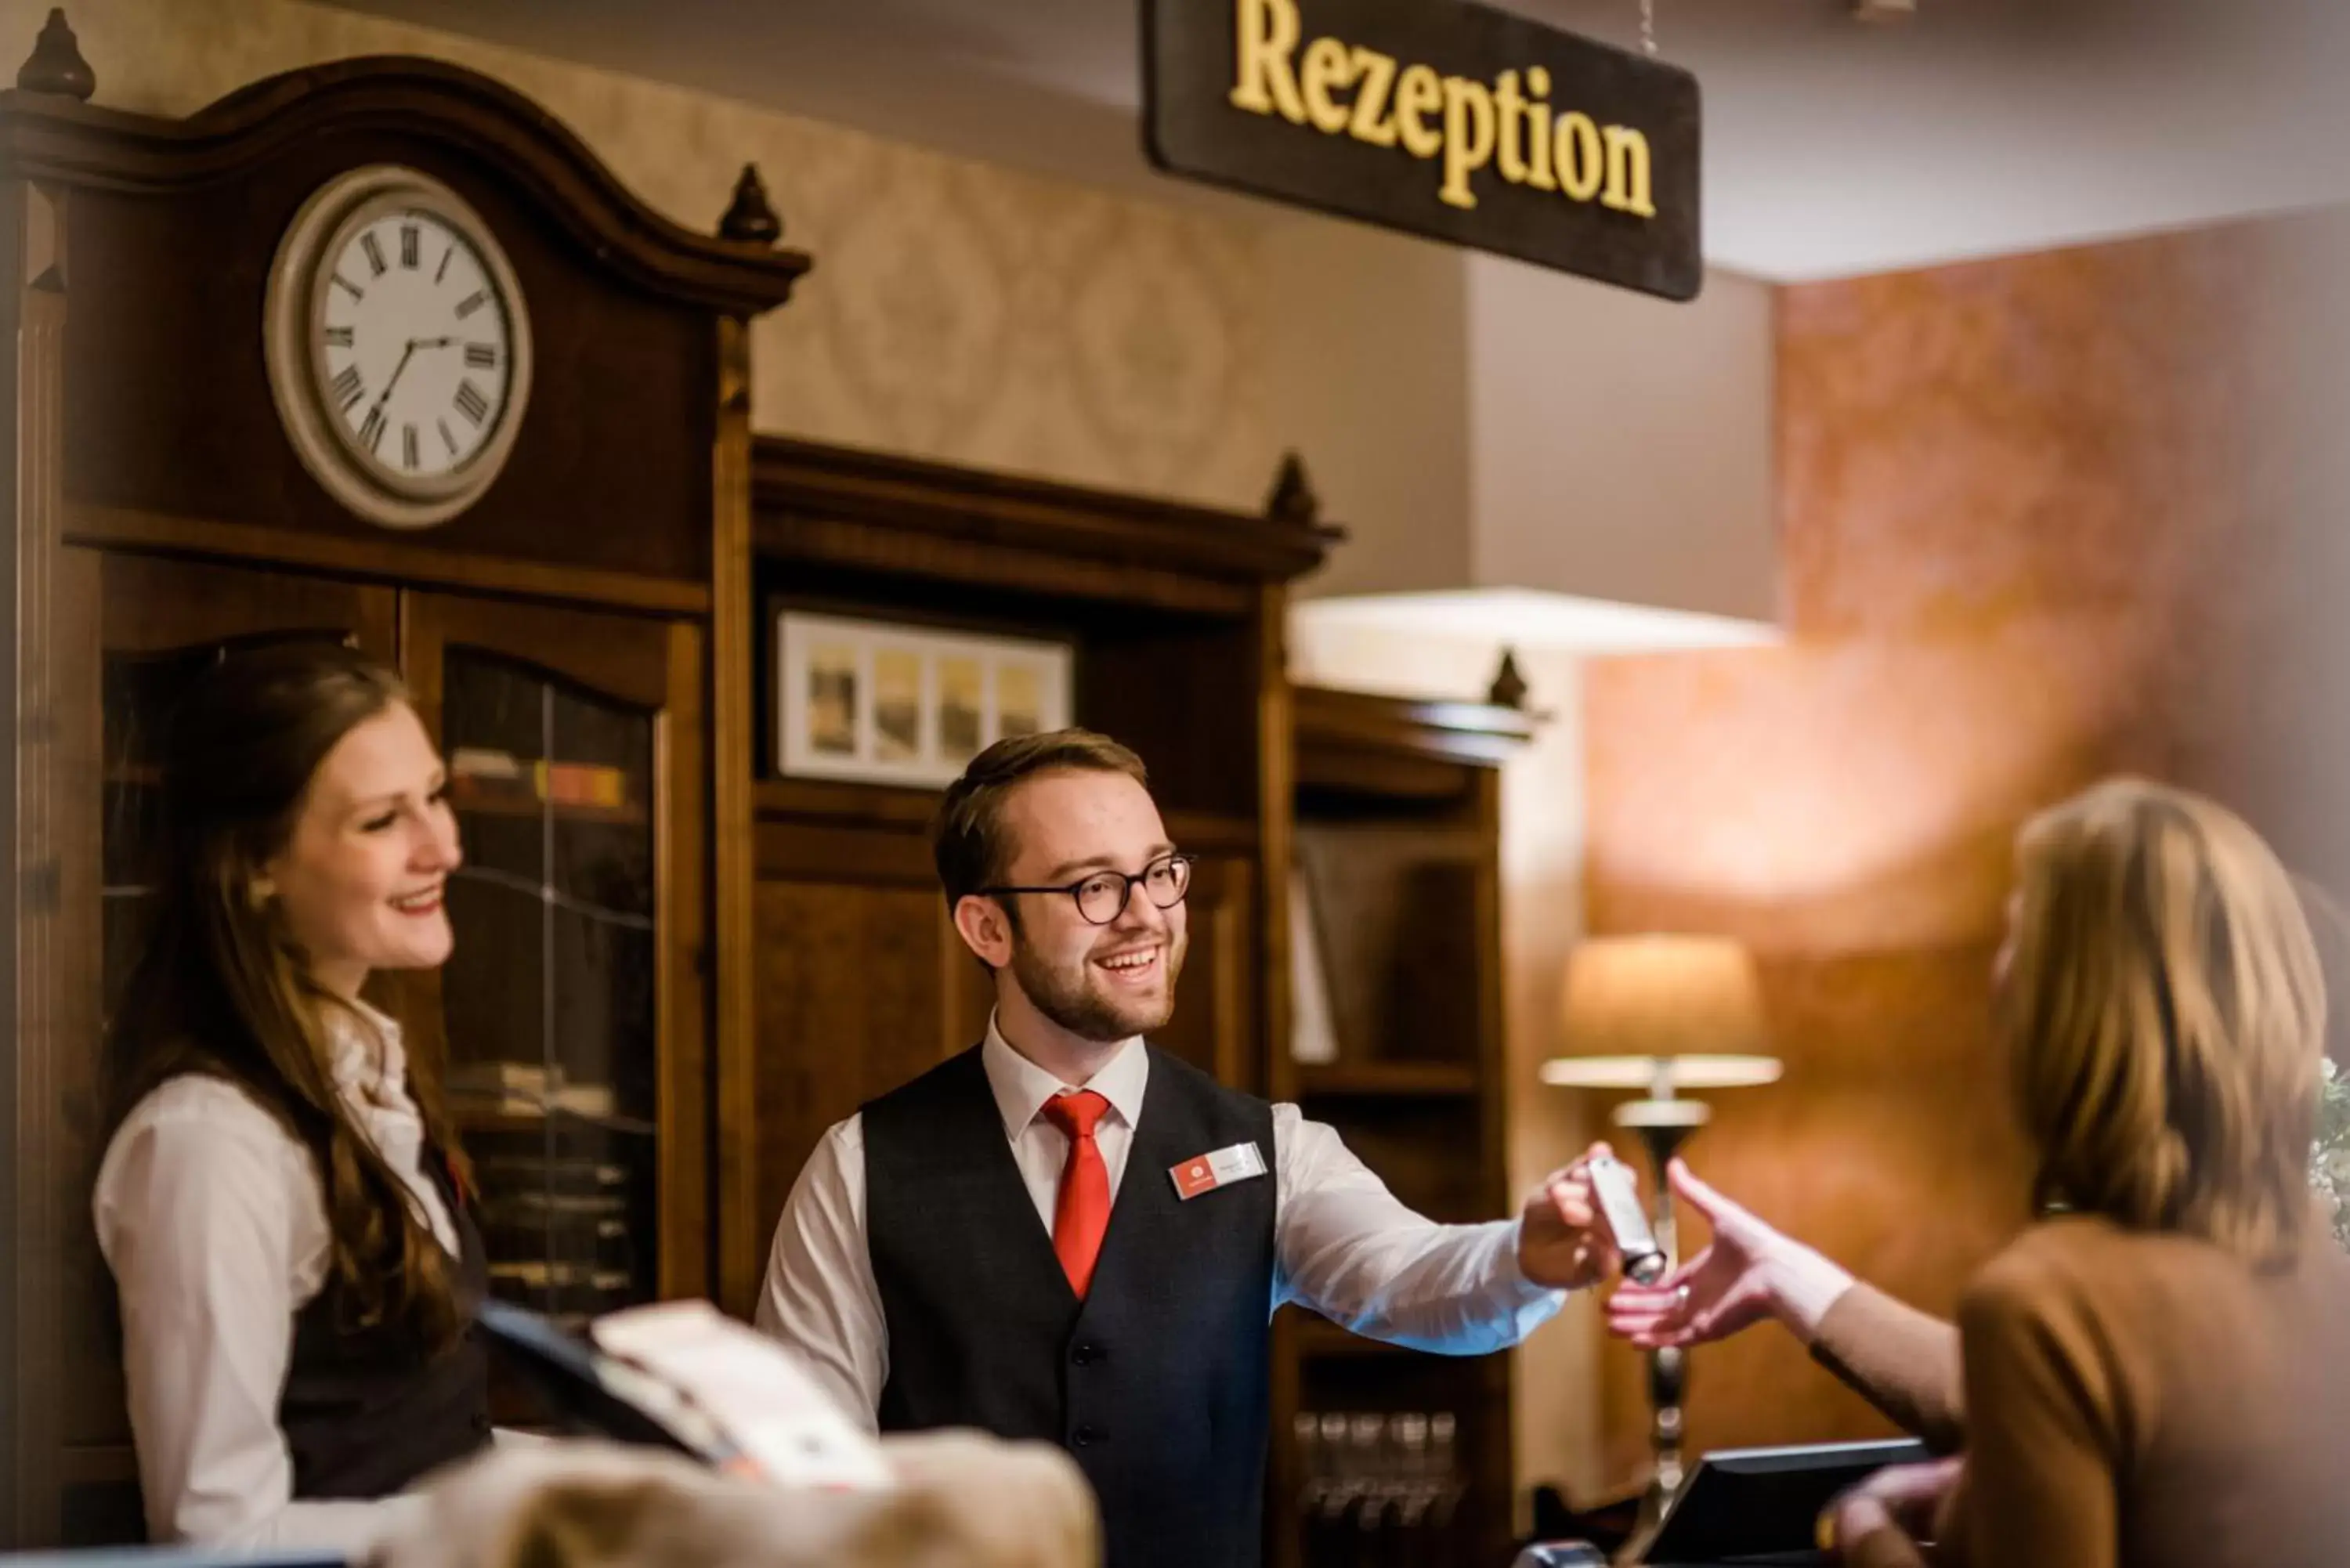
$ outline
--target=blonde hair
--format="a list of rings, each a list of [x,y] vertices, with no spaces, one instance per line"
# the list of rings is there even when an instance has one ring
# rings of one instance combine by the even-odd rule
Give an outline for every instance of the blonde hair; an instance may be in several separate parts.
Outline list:
[[[2019,880],[2012,943],[1995,1009],[2026,1131],[2039,1153],[2038,1195],[2134,1228],[2197,1235],[2256,1265],[2288,1264],[2297,1256],[2310,1211],[2306,1174],[2324,1020],[2324,985],[2316,948],[2292,879],[2258,836],[2236,815],[2200,796],[2133,778],[2098,785],[2027,823],[2019,838]]]

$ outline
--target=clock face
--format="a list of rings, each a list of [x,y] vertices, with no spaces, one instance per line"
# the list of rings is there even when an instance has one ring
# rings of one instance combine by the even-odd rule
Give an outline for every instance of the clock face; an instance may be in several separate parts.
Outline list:
[[[273,395],[295,453],[325,490],[353,514],[391,529],[422,528],[448,521],[481,498],[504,467],[527,407],[532,363],[529,317],[517,278],[487,223],[447,185],[418,170],[369,164],[348,171],[313,192],[289,225],[270,272],[263,342]]]
[[[508,416],[513,309],[473,241],[439,213],[410,206],[362,217],[318,263],[314,359],[323,409],[350,453],[393,483],[442,478],[463,468],[487,449]]]

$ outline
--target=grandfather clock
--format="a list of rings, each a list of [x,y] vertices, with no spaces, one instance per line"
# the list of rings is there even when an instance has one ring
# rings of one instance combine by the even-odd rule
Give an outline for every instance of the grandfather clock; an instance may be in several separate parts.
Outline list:
[[[748,1058],[750,909],[750,839],[752,614],[746,327],[805,272],[748,169],[716,235],[691,234],[639,202],[555,119],[498,82],[429,59],[357,58],[262,80],[181,121],[91,108],[92,76],[57,13],[0,107],[0,296],[15,353],[0,376],[0,502],[9,526],[0,645],[16,692],[10,766],[0,782],[9,875],[1,955],[9,1030],[0,1078],[1,1545],[125,1540],[140,1528],[108,1280],[89,1230],[87,1195],[106,1130],[97,1044],[143,928],[158,727],[191,676],[237,646],[313,638],[359,645],[400,666],[449,762],[469,863],[449,895],[459,949],[447,969],[384,990],[417,1052],[440,1060],[478,1166],[499,1292],[563,1317],[712,1287],[713,1063]]]

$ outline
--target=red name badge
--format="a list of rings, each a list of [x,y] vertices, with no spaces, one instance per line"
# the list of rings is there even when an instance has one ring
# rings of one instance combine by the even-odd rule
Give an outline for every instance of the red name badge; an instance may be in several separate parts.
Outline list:
[[[1180,1199],[1187,1200],[1220,1187],[1264,1175],[1266,1168],[1262,1154],[1254,1142],[1244,1142],[1189,1159],[1169,1168]]]

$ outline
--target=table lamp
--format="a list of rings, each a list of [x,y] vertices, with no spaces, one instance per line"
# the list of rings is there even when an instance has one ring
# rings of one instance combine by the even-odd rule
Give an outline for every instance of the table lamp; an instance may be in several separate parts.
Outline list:
[[[1752,956],[1742,942],[1721,937],[1652,934],[1593,939],[1571,953],[1562,993],[1564,1054],[1543,1064],[1541,1081],[1557,1086],[1646,1092],[1617,1106],[1612,1120],[1638,1135],[1654,1168],[1653,1224],[1657,1243],[1670,1263],[1679,1261],[1667,1166],[1687,1137],[1708,1120],[1710,1106],[1682,1093],[1769,1084],[1780,1077],[1781,1063],[1757,1050],[1766,1040],[1759,982]],[[1643,1525],[1652,1524],[1681,1484],[1685,1353],[1669,1348],[1650,1352],[1648,1369],[1656,1472],[1642,1508]]]

